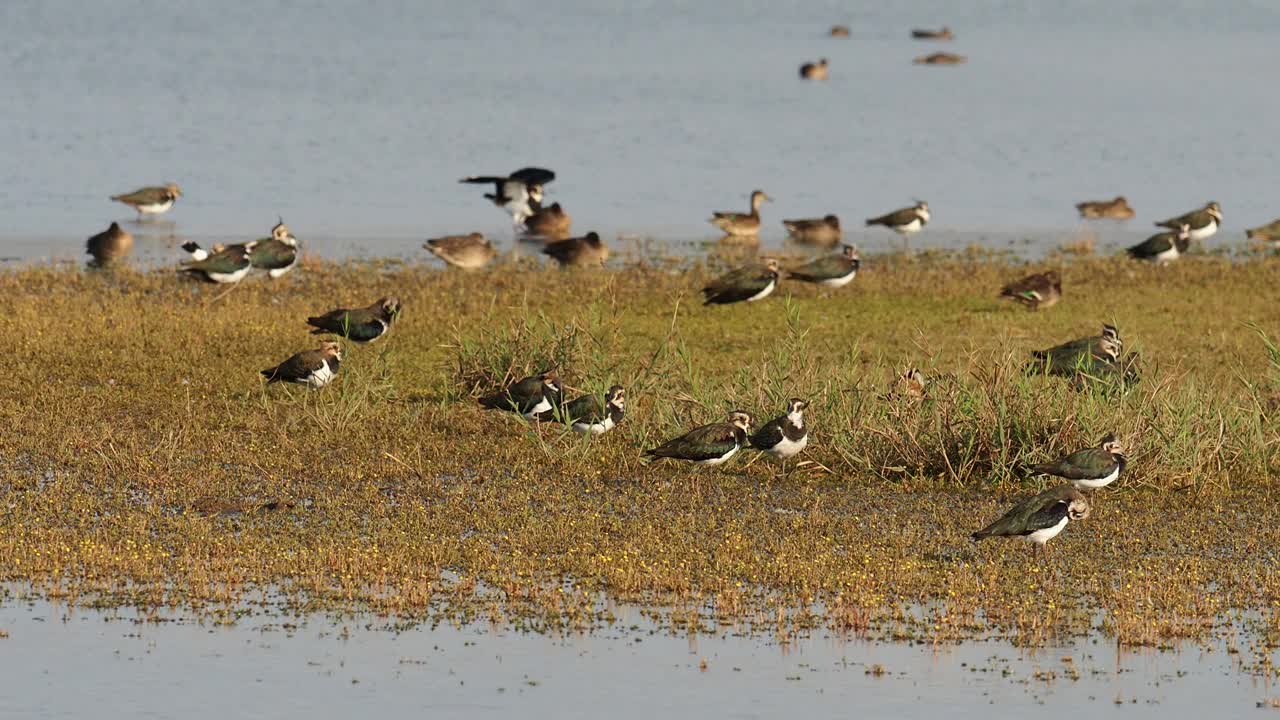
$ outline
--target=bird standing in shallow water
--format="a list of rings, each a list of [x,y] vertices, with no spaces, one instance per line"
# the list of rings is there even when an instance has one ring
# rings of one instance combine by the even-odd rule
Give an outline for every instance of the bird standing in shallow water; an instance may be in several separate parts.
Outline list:
[[[125,257],[131,249],[133,244],[133,236],[128,232],[122,229],[117,222],[112,222],[108,229],[89,238],[86,243],[86,252],[93,257],[91,264],[96,267],[104,267],[114,261]]]
[[[753,237],[759,234],[760,222],[759,208],[763,202],[772,200],[766,193],[760,190],[756,190],[752,192],[750,201],[751,209],[750,213],[724,212],[714,212],[710,222],[722,230],[727,236],[736,237]]]
[[[1023,305],[1029,310],[1036,310],[1050,307],[1056,304],[1062,296],[1061,279],[1059,274],[1055,269],[1044,272],[1030,275],[1003,287],[999,296],[1013,300]]]
[[[797,219],[783,220],[782,223],[787,230],[790,237],[799,242],[829,247],[839,242],[842,238],[842,232],[838,217],[830,213],[823,218],[807,219]]]
[[[361,343],[373,342],[388,332],[392,324],[400,316],[401,306],[397,296],[387,296],[366,307],[351,309],[341,308],[330,311],[320,316],[307,318],[307,323],[313,327],[312,334],[334,334]]]
[[[1091,490],[1104,487],[1115,481],[1124,470],[1126,463],[1123,446],[1114,433],[1108,433],[1099,442],[1097,446],[1080,450],[1060,458],[1052,462],[1035,465],[1028,468],[1031,473],[1046,474],[1068,480],[1079,490]]]
[[[816,63],[805,63],[800,67],[799,74],[802,79],[815,80],[827,80],[829,67],[827,58],[822,58]]]
[[[1135,213],[1124,196],[1118,196],[1108,201],[1087,201],[1075,204],[1081,218],[1090,219],[1104,218],[1119,219],[1128,219],[1133,217]]]
[[[928,203],[920,200],[915,205],[899,209],[878,217],[870,218],[865,221],[866,226],[882,225],[889,228],[905,238],[910,234],[920,231],[931,219]]]
[[[341,348],[338,342],[323,342],[317,349],[300,352],[292,356],[278,366],[260,371],[268,383],[285,382],[304,384],[317,389],[326,386],[336,377],[341,362]]]
[[[571,217],[558,202],[546,207],[542,206],[538,203],[531,201],[532,213],[523,223],[524,234],[530,239],[559,240],[569,237],[572,221]]]
[[[178,185],[170,183],[164,186],[145,187],[132,192],[113,196],[109,199],[128,205],[136,210],[138,221],[141,221],[144,215],[160,215],[170,210],[182,193]]]
[[[532,215],[536,206],[540,205],[543,199],[543,186],[555,179],[555,172],[546,169],[535,167],[524,167],[506,176],[471,176],[462,179],[458,182],[472,184],[494,184],[495,191],[484,195],[496,205],[511,214],[514,225],[518,228]]]
[[[645,455],[650,457],[675,459],[689,461],[699,465],[718,465],[730,459],[739,449],[747,444],[752,420],[751,414],[741,411],[733,411],[726,422],[708,424],[694,429],[657,447],[645,451]]]
[[[790,398],[787,404],[787,412],[765,424],[749,438],[751,446],[781,461],[783,475],[786,475],[786,461],[799,453],[807,447],[808,437],[803,414],[808,405],[807,401],[797,398]]]
[[[1087,519],[1091,509],[1087,498],[1072,485],[1066,484],[1051,489],[1017,503],[999,519],[979,531],[972,533],[971,537],[975,542],[988,537],[1003,537],[1022,538],[1032,543],[1031,547],[1034,557],[1037,547],[1047,551],[1046,543],[1063,531],[1069,522]]]
[[[776,259],[768,258],[762,263],[757,263],[738,268],[717,278],[703,288],[704,305],[717,304],[730,304],[740,302],[752,302],[762,299],[772,293],[776,287],[779,276],[779,265]]]

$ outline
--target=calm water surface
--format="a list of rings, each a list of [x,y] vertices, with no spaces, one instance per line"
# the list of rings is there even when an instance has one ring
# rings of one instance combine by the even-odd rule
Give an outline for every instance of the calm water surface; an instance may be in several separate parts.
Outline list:
[[[1014,1],[849,3],[793,0],[732,4],[598,0],[454,3],[237,0],[97,3],[17,0],[0,4],[0,149],[0,257],[78,257],[84,237],[133,214],[106,197],[145,184],[178,181],[187,193],[158,234],[207,240],[260,237],[281,214],[312,249],[328,256],[417,254],[420,237],[476,229],[508,238],[507,218],[456,178],[541,163],[560,173],[550,191],[575,216],[575,229],[679,239],[710,237],[709,211],[745,208],[749,191],[760,186],[777,199],[765,207],[765,245],[781,240],[780,218],[839,213],[847,226],[920,197],[930,201],[935,219],[917,245],[1053,243],[1077,227],[1073,202],[1125,193],[1140,214],[1131,224],[1101,224],[1104,241],[1124,242],[1147,235],[1151,222],[1215,199],[1227,214],[1219,241],[1237,241],[1241,230],[1277,216],[1274,130],[1280,95],[1269,90],[1280,47],[1280,4],[1261,0],[1217,3],[1206,0],[1023,2]],[[940,49],[964,53],[971,61],[960,67],[914,67],[911,57]],[[796,67],[819,56],[831,59],[833,75],[825,84],[798,81]],[[911,26],[955,27],[956,42],[930,44],[907,39]],[[851,236],[872,250],[891,244],[887,231]],[[824,36],[834,21],[851,25],[851,39]]]
[[[694,639],[630,630],[555,638],[486,628],[424,627],[398,632],[378,628],[384,623],[368,616],[344,622],[252,617],[232,627],[183,622],[138,623],[130,611],[109,614],[11,602],[0,608],[0,668],[8,690],[0,696],[0,716],[31,718],[86,717],[282,718],[307,717],[466,717],[649,718],[662,717],[874,717],[920,719],[943,717],[1130,718],[1243,716],[1280,695],[1280,691],[1248,673],[1222,645],[1171,652],[1118,652],[1112,644],[1088,642],[1034,651],[981,642],[941,647],[813,639],[787,644],[728,635]],[[622,628],[644,621],[623,615]]]

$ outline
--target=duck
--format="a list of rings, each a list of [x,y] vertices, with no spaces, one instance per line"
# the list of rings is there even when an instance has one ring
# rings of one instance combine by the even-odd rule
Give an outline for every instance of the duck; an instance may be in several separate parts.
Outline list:
[[[1210,201],[1203,207],[1176,217],[1156,222],[1155,225],[1177,231],[1182,225],[1187,225],[1189,229],[1189,238],[1193,241],[1205,240],[1215,234],[1223,220],[1223,215],[1220,205],[1215,201]]]
[[[1079,490],[1093,490],[1105,487],[1115,481],[1123,471],[1126,465],[1126,459],[1123,446],[1113,431],[1102,437],[1096,446],[1076,451],[1051,462],[1033,465],[1028,468],[1029,472],[1035,474],[1045,474],[1068,480]]]
[[[489,264],[498,255],[497,251],[483,234],[475,232],[465,235],[453,235],[425,240],[424,248],[448,264],[466,270],[477,270]]]
[[[724,212],[715,212],[710,222],[722,230],[726,235],[735,237],[754,236],[758,234],[760,226],[760,219],[759,208],[763,202],[772,200],[764,191],[756,190],[752,192],[750,202],[752,210],[748,213]]]
[[[1189,249],[1191,241],[1191,233],[1189,224],[1183,223],[1177,229],[1158,233],[1148,238],[1143,242],[1126,249],[1126,253],[1130,258],[1151,262],[1158,265],[1162,265],[1176,260]]]
[[[703,466],[714,466],[726,462],[748,443],[748,436],[753,420],[749,412],[733,411],[726,422],[713,423],[696,428],[657,447],[646,450],[644,456],[654,458],[666,458],[687,461]]]
[[[401,314],[401,306],[399,298],[395,296],[386,296],[366,307],[353,309],[339,308],[318,316],[308,317],[306,321],[313,329],[312,334],[333,334],[361,343],[370,343],[384,336]]]
[[[808,440],[807,429],[803,415],[808,406],[808,402],[799,398],[789,398],[786,413],[766,423],[749,438],[750,446],[782,462],[782,472],[785,476],[787,460],[803,451],[807,446]]]
[[[90,263],[96,267],[104,267],[118,259],[125,257],[133,247],[133,237],[131,233],[122,229],[117,222],[112,222],[107,229],[88,238],[86,242],[86,252],[94,258]]]
[[[822,58],[816,63],[804,63],[799,70],[800,77],[803,79],[816,80],[824,80],[828,79],[828,59]]]
[[[555,259],[562,267],[577,266],[603,266],[609,255],[609,250],[596,232],[592,231],[581,237],[567,239],[549,243],[542,248],[543,253]]]
[[[167,212],[171,209],[178,198],[182,197],[182,191],[176,183],[169,183],[162,186],[154,186],[144,187],[127,193],[111,196],[111,200],[125,204],[135,209],[139,222],[146,215],[159,215]]]
[[[832,213],[820,218],[783,220],[782,223],[792,238],[799,242],[820,245],[833,245],[839,242],[843,236],[838,217]]]
[[[531,200],[532,214],[525,220],[523,225],[525,234],[531,236],[547,240],[561,240],[569,237],[572,220],[570,215],[566,212],[558,202],[545,207],[538,203]]]
[[[915,39],[928,40],[954,40],[954,33],[948,26],[944,26],[939,30],[925,29],[913,29],[910,36]]]
[[[223,284],[240,282],[252,268],[250,256],[254,243],[249,243],[232,245],[217,250],[211,253],[200,250],[202,254],[199,258],[183,264],[179,271],[202,279],[208,282]]]
[[[828,33],[830,37],[849,37],[851,33],[850,28],[845,25],[833,25],[830,29]]]
[[[779,265],[776,259],[768,258],[762,263],[755,263],[738,268],[715,279],[703,288],[704,305],[721,304],[730,304],[740,302],[752,302],[765,298],[775,290],[779,277]]]
[[[1062,532],[1069,522],[1084,520],[1089,516],[1091,509],[1088,499],[1072,484],[1063,484],[1019,502],[993,523],[970,535],[975,542],[990,537],[1022,538],[1032,543],[1031,548],[1034,556],[1037,548],[1047,552],[1046,543]]]
[[[563,394],[563,390],[557,374],[554,370],[544,372],[526,377],[515,383],[478,399],[479,404],[486,409],[502,410],[519,414],[527,420],[534,421],[560,405]]]
[[[1023,305],[1029,310],[1035,310],[1052,307],[1062,298],[1062,287],[1060,275],[1055,269],[1043,272],[1032,274],[1006,285],[1001,289],[1000,297],[1010,299]]]
[[[543,186],[553,181],[556,176],[552,170],[536,167],[525,167],[505,176],[471,176],[463,178],[458,182],[469,184],[493,184],[495,189],[493,193],[486,193],[485,197],[511,214],[515,226],[520,227],[533,213],[533,203],[540,204],[543,199]]]
[[[943,52],[939,52],[917,57],[913,59],[913,64],[936,65],[954,65],[966,63],[967,59],[965,56],[953,53]]]
[[[1115,219],[1129,219],[1135,216],[1135,212],[1129,204],[1124,196],[1117,196],[1111,200],[1087,201],[1077,203],[1075,206],[1081,218],[1090,219],[1106,218]]]
[[[865,221],[866,226],[884,226],[905,237],[906,236],[919,231],[928,223],[931,217],[928,202],[919,201],[913,205],[898,209],[878,217],[870,218]]]
[[[338,342],[322,342],[318,348],[297,353],[278,365],[261,371],[261,375],[265,377],[268,383],[285,382],[305,384],[314,389],[318,389],[330,384],[337,374],[341,360],[341,347]]]
[[[1254,239],[1273,244],[1280,242],[1280,218],[1268,224],[1245,230],[1247,239],[1254,240]]]
[[[842,253],[821,257],[787,271],[788,278],[832,288],[842,287],[852,282],[860,268],[860,261],[855,245],[843,245]]]

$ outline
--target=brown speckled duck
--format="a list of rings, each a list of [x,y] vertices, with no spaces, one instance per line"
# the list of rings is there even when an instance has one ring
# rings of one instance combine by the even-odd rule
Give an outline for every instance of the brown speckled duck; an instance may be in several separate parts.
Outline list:
[[[825,246],[833,246],[842,239],[842,230],[837,216],[830,214],[822,218],[782,220],[782,223],[792,238],[799,242]]]
[[[570,215],[562,209],[561,205],[557,202],[545,207],[535,205],[533,214],[524,222],[524,230],[527,235],[549,240],[561,240],[569,237],[572,219]]]
[[[816,63],[806,63],[801,66],[799,72],[801,78],[812,80],[826,80],[828,77],[828,59],[822,58]]]
[[[475,232],[465,235],[455,235],[429,239],[424,244],[425,248],[448,264],[466,270],[474,270],[487,266],[497,255],[497,251],[481,233]]]
[[[604,244],[597,233],[593,231],[581,237],[567,239],[549,243],[542,249],[543,253],[555,259],[562,267],[575,266],[603,266],[609,255],[608,247]]]
[[[86,252],[94,258],[90,263],[96,267],[103,267],[128,254],[133,244],[133,236],[121,228],[118,223],[112,222],[108,229],[87,239]]]
[[[829,36],[834,37],[849,37],[851,33],[849,27],[845,25],[833,25],[829,31]]]
[[[1089,201],[1078,203],[1075,206],[1082,218],[1089,219],[1107,218],[1114,219],[1129,219],[1136,215],[1124,196],[1116,196],[1113,200]]]
[[[915,39],[928,40],[951,40],[955,38],[953,32],[948,26],[944,26],[939,30],[925,29],[913,29],[910,36]]]
[[[938,52],[927,55],[917,57],[913,59],[913,64],[936,65],[954,65],[966,63],[967,59],[965,56],[953,53],[943,52]]]
[[[759,209],[762,202],[772,200],[766,193],[760,190],[754,190],[751,195],[751,213],[715,212],[710,222],[722,230],[726,235],[740,237],[757,235],[760,227],[760,218]]]

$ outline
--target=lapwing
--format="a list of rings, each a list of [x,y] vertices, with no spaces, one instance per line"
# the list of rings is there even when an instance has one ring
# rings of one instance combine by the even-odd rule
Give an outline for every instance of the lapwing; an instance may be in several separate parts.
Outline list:
[[[556,260],[562,267],[575,266],[603,266],[609,255],[608,247],[604,244],[598,234],[593,231],[581,237],[567,239],[549,243],[542,248],[542,252]]]
[[[939,52],[917,57],[913,59],[913,64],[934,65],[957,65],[967,62],[967,58],[962,55],[946,52]]]
[[[546,169],[535,167],[524,167],[506,176],[474,176],[463,178],[458,182],[473,184],[494,184],[495,191],[484,195],[496,205],[511,214],[515,226],[520,227],[528,217],[533,214],[534,206],[530,203],[539,204],[543,201],[543,186],[555,179],[555,172]]]
[[[572,221],[571,217],[558,202],[544,208],[539,203],[531,202],[533,212],[523,223],[525,235],[546,240],[561,240],[569,237]]]
[[[1113,219],[1129,219],[1134,217],[1135,213],[1124,196],[1116,196],[1113,200],[1090,201],[1079,202],[1075,206],[1081,218],[1090,219],[1108,218]]]
[[[1027,468],[1029,472],[1036,474],[1046,474],[1070,481],[1079,490],[1091,490],[1104,487],[1115,481],[1123,471],[1126,465],[1126,459],[1123,446],[1114,433],[1108,433],[1099,442],[1097,446],[1076,451],[1052,462],[1034,465]]]
[[[928,203],[920,200],[915,205],[899,209],[878,217],[870,218],[865,221],[866,226],[872,226],[879,225],[887,227],[905,237],[922,229],[931,219]]]
[[[989,537],[1021,538],[1029,541],[1034,555],[1037,547],[1044,549],[1048,541],[1060,534],[1070,521],[1079,521],[1088,517],[1091,509],[1088,499],[1073,485],[1065,484],[1018,502],[1000,518],[986,527],[972,534],[971,538],[976,541]]]
[[[1100,335],[1079,338],[1045,350],[1032,351],[1033,360],[1029,368],[1034,371],[1068,377],[1077,377],[1083,375],[1091,375],[1100,371],[1107,372],[1114,368],[1104,366],[1116,366],[1123,352],[1123,343],[1117,330],[1113,325],[1105,324]]]
[[[429,239],[423,244],[425,248],[448,264],[466,270],[479,269],[489,264],[499,253],[481,233],[474,232],[466,235],[455,235]]]
[[[329,384],[336,376],[341,360],[341,348],[338,342],[322,342],[318,348],[297,353],[275,367],[260,371],[268,383],[285,382],[305,384],[313,388],[321,388]]]
[[[1156,226],[1177,230],[1184,224],[1189,226],[1189,235],[1191,240],[1196,241],[1207,239],[1216,233],[1223,219],[1221,208],[1217,202],[1211,201],[1201,208],[1176,217],[1154,223]]]
[[[838,217],[832,213],[821,218],[783,220],[782,223],[791,237],[798,242],[824,246],[831,246],[839,242],[843,236]]]
[[[912,39],[929,40],[954,40],[954,33],[948,26],[944,26],[938,30],[928,29],[912,29],[911,34]]]
[[[762,263],[755,263],[738,268],[715,279],[703,288],[704,305],[717,304],[730,304],[740,302],[752,302],[762,299],[772,293],[776,287],[779,277],[779,265],[776,259],[768,258]]]
[[[1275,244],[1280,242],[1280,218],[1267,224],[1246,230],[1246,237],[1251,240],[1255,239],[1264,242]]]
[[[797,398],[790,398],[787,403],[787,412],[763,425],[757,432],[750,436],[750,446],[781,461],[783,474],[785,475],[787,460],[804,450],[808,442],[807,429],[803,415],[808,405],[807,401]]]
[[[86,245],[86,252],[93,257],[91,264],[97,267],[104,267],[112,262],[125,256],[130,252],[133,244],[133,237],[131,233],[122,229],[117,222],[112,222],[110,226],[104,231],[88,238]]]
[[[788,278],[818,284],[825,287],[836,288],[849,284],[855,277],[861,265],[854,245],[844,245],[841,253],[822,257],[786,271]]]
[[[1178,229],[1157,233],[1141,243],[1127,248],[1126,253],[1132,258],[1146,261],[1161,265],[1177,260],[1184,253],[1188,250],[1191,242],[1189,225],[1184,223]]]
[[[380,299],[367,307],[350,309],[341,308],[330,311],[322,315],[308,318],[306,322],[313,327],[312,334],[333,334],[361,343],[373,342],[387,333],[401,312],[400,299],[395,296],[388,296]]]
[[[830,29],[828,34],[832,37],[849,37],[851,33],[850,28],[845,25],[833,25]]]
[[[215,283],[236,283],[243,279],[253,267],[249,255],[254,244],[255,243],[238,244],[219,249],[212,253],[200,251],[203,255],[199,258],[184,264],[178,271]],[[184,249],[189,249],[184,244]]]
[[[111,200],[123,203],[135,209],[139,221],[145,215],[158,215],[169,211],[182,193],[178,185],[170,183],[163,186],[144,187],[129,193],[111,196]]]
[[[575,433],[594,436],[604,434],[623,421],[625,414],[625,392],[622,386],[615,385],[609,388],[605,396],[605,404],[601,405],[599,397],[593,393],[579,397],[565,405],[563,411],[563,417]]]
[[[748,435],[753,421],[750,414],[742,411],[733,411],[726,422],[713,423],[696,428],[657,447],[645,451],[645,456],[683,460],[706,466],[719,465],[729,459],[748,443]]]
[[[525,378],[503,389],[480,398],[478,402],[483,408],[502,410],[518,413],[530,421],[537,420],[539,416],[551,411],[561,403],[562,388],[556,372],[552,370]]]
[[[802,79],[815,80],[824,80],[828,79],[829,69],[828,59],[822,58],[816,63],[804,63],[799,70],[799,74]]]
[[[766,193],[760,190],[754,190],[751,195],[750,201],[751,209],[750,213],[722,212],[714,212],[710,222],[722,230],[727,236],[740,237],[750,237],[758,235],[760,224],[759,208],[763,202],[772,200]]]
[[[1001,289],[1000,297],[1009,299],[1022,304],[1030,310],[1036,310],[1050,307],[1057,303],[1062,297],[1061,277],[1055,269],[1044,272],[1033,274],[1006,285]]]
[[[890,391],[890,395],[900,398],[904,398],[912,400],[918,400],[926,396],[927,380],[923,372],[916,367],[909,367],[896,378]]]
[[[254,268],[267,271],[269,278],[276,279],[282,277],[296,266],[299,255],[299,245],[297,239],[281,219],[272,229],[270,237],[261,239],[255,242],[249,253],[250,262]]]

